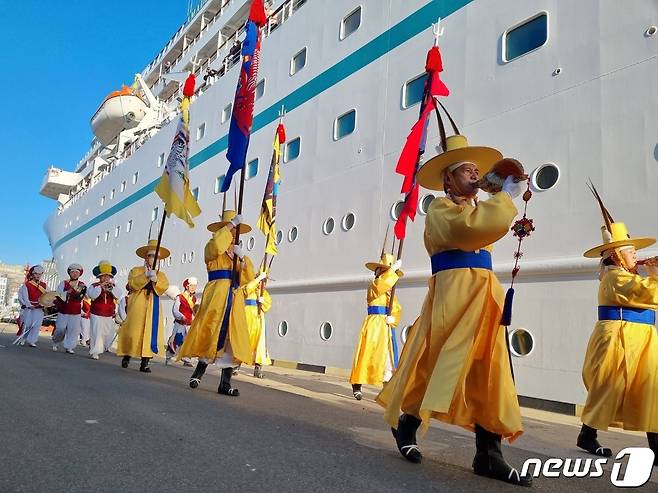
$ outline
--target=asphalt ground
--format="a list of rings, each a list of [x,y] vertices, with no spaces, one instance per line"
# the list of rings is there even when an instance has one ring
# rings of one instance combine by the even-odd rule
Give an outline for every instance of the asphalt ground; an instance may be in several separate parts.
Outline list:
[[[0,326],[0,376],[0,492],[146,492],[243,492],[247,491],[300,492],[329,491],[333,492],[530,491],[473,475],[470,466],[474,450],[473,434],[455,427],[436,424],[418,441],[424,456],[422,465],[409,463],[400,456],[378,405],[373,402],[377,389],[366,387],[364,401],[356,402],[344,378],[272,367],[266,367],[263,381],[251,376],[251,368],[243,368],[233,382],[242,394],[236,398],[216,394],[219,372],[211,366],[198,389],[192,391],[187,384],[192,369],[153,361],[151,374],[140,373],[135,359],[127,370],[120,367],[120,357],[107,353],[95,362],[81,346],[74,355],[52,351],[48,335],[42,334],[38,348],[11,346],[15,326]],[[524,409],[525,435],[503,450],[508,461],[519,468],[526,458],[589,457],[574,446],[579,426],[577,418]],[[610,482],[609,465],[602,478],[536,478],[531,491],[551,492],[578,491],[597,492],[617,490]],[[615,451],[632,446],[647,446],[644,437],[638,433],[604,432],[600,440]],[[658,468],[654,468],[651,481],[637,491],[658,491]]]

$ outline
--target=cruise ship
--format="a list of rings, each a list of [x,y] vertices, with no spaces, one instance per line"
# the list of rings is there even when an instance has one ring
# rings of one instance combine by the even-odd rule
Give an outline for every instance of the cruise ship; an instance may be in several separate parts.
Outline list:
[[[574,413],[586,398],[580,375],[585,348],[596,318],[598,264],[583,258],[581,252],[600,242],[600,213],[584,183],[591,177],[612,213],[638,235],[658,235],[653,192],[658,185],[658,3],[653,0],[622,2],[614,0],[498,0],[277,0],[268,4],[269,21],[264,30],[253,127],[246,168],[244,218],[253,226],[257,220],[272,153],[272,143],[281,108],[285,109],[286,142],[283,154],[277,218],[279,253],[273,264],[269,286],[275,303],[267,319],[267,343],[273,359],[310,369],[349,368],[365,309],[365,291],[371,276],[364,263],[378,258],[386,232],[401,210],[400,177],[393,171],[407,134],[417,118],[423,83],[425,56],[435,39],[432,26],[440,19],[443,79],[452,92],[444,102],[471,144],[498,147],[504,155],[519,159],[529,172],[534,195],[527,210],[537,229],[524,243],[511,334],[516,382],[523,403]],[[152,61],[124,87],[102,99],[90,116],[95,137],[88,152],[71,171],[50,167],[40,192],[56,202],[44,225],[60,275],[72,261],[83,264],[88,272],[102,258],[119,266],[118,283],[125,283],[129,269],[141,263],[134,252],[157,226],[163,205],[154,192],[174,135],[182,83],[189,72],[197,74],[197,89],[191,107],[191,183],[203,211],[193,230],[173,216],[166,224],[162,243],[173,253],[161,266],[173,284],[191,275],[205,279],[203,249],[209,235],[204,226],[218,219],[222,205],[220,186],[228,166],[225,155],[231,111],[240,64],[235,50],[249,11],[249,0],[208,0],[200,3]],[[436,193],[421,190],[418,218],[408,225],[403,260],[405,274],[397,292],[404,309],[397,336],[403,345],[407,329],[419,314],[431,272],[423,241],[424,214]],[[496,245],[493,264],[505,288],[509,283],[517,240],[510,235]],[[256,264],[263,256],[265,238],[256,227],[242,242]],[[435,122],[431,122],[426,158],[436,153],[439,140]]]

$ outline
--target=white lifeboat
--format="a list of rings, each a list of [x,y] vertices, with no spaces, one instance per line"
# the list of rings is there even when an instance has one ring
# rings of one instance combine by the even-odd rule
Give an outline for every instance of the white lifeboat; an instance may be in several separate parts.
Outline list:
[[[134,128],[138,126],[142,119],[146,116],[148,109],[146,102],[129,87],[125,86],[121,90],[112,92],[107,96],[94,115],[91,120],[91,125],[93,133],[104,146],[110,144],[122,131]]]

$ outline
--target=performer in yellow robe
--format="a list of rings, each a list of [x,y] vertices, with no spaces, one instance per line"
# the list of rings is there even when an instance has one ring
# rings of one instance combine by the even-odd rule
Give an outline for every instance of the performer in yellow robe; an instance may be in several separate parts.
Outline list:
[[[149,240],[148,244],[137,249],[137,256],[144,259],[144,265],[132,268],[128,277],[128,284],[130,291],[127,302],[127,309],[126,318],[121,325],[119,332],[117,346],[117,356],[123,356],[121,367],[127,368],[132,356],[141,358],[140,372],[150,373],[149,361],[156,354],[164,354],[164,319],[160,298],[169,287],[169,283],[165,274],[154,266],[155,252],[157,244],[157,240]],[[170,251],[160,245],[158,253],[158,259],[163,260],[170,256]]]
[[[265,327],[265,314],[271,309],[272,303],[270,293],[265,289],[261,289],[262,282],[268,275],[264,272],[260,272],[257,277],[243,286],[243,291],[245,298],[245,308],[247,324],[249,331],[250,342],[253,354],[254,362],[254,377],[259,378],[263,378],[262,366],[272,364],[268,354],[266,346]]]
[[[391,378],[394,365],[393,358],[393,345],[391,328],[398,326],[401,315],[401,307],[396,296],[394,299],[391,314],[387,315],[391,289],[403,274],[399,269],[402,261],[394,259],[393,255],[383,253],[379,262],[368,262],[365,267],[375,272],[375,278],[368,287],[367,296],[368,309],[367,314],[362,326],[358,343],[355,351],[350,379],[354,397],[358,400],[362,400],[362,384],[379,385]]]
[[[649,259],[644,265],[649,275],[645,277],[638,274],[636,250],[655,243],[655,238],[631,238],[624,223],[607,222],[602,229],[604,243],[584,253],[586,257],[601,259],[601,270],[598,297],[598,319],[590,338],[585,358],[582,375],[588,394],[581,418],[583,423],[577,442],[579,447],[595,455],[608,457],[612,455],[611,449],[602,447],[597,439],[597,430],[606,430],[610,426],[619,427],[629,430],[646,432],[649,444],[655,455],[654,465],[658,465],[658,338],[655,325],[655,316],[658,305],[658,258]]]
[[[522,433],[520,409],[511,371],[505,331],[500,323],[504,302],[504,292],[492,270],[490,251],[493,243],[504,237],[518,211],[511,200],[520,194],[522,186],[511,177],[505,180],[503,191],[484,201],[477,201],[478,181],[502,156],[496,149],[482,147],[469,147],[463,135],[449,136],[444,145],[445,152],[428,161],[417,174],[418,183],[425,188],[446,191],[446,197],[437,198],[430,204],[425,223],[424,244],[431,260],[433,274],[420,316],[409,332],[398,368],[376,400],[386,408],[385,417],[392,426],[399,452],[411,462],[421,462],[422,456],[416,444],[416,431],[422,422],[428,427],[430,418],[461,426],[476,433],[476,452],[472,467],[475,473],[519,485],[531,485],[531,477],[523,477],[505,461],[501,449],[501,435],[513,441]]]
[[[251,231],[251,227],[241,222],[241,217],[231,210],[225,210],[221,221],[206,226],[214,234],[205,246],[204,257],[208,272],[208,282],[204,289],[200,306],[185,340],[180,348],[177,358],[179,360],[185,357],[198,357],[199,361],[190,379],[189,384],[191,388],[197,388],[209,363],[213,362],[222,369],[218,393],[233,396],[239,396],[239,390],[231,386],[232,367],[239,363],[253,364],[253,357],[245,313],[245,304],[243,290],[238,286],[246,284],[255,278],[252,263],[239,246],[234,244],[234,230],[239,225],[241,234]],[[233,260],[234,254],[239,257],[239,282],[237,288],[231,288]]]

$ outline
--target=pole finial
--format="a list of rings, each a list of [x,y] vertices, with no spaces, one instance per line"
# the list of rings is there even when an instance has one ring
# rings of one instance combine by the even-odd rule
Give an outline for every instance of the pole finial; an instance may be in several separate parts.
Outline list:
[[[432,24],[432,28],[435,39],[434,41],[434,45],[437,46],[439,45],[439,38],[443,35],[444,31],[444,27],[442,26],[441,25],[441,17],[437,18],[437,22]]]

